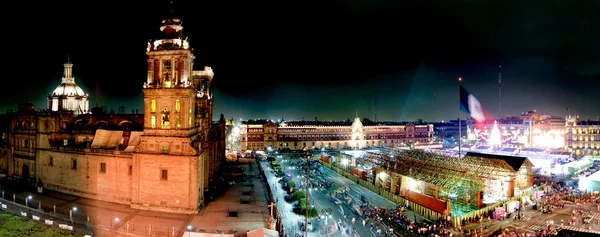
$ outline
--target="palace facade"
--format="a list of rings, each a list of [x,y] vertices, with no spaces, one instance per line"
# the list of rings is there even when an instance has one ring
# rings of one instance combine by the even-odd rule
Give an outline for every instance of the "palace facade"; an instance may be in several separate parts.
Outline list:
[[[118,111],[108,111],[104,108],[97,107],[89,109],[88,95],[76,85],[71,71],[73,64],[66,62],[62,83],[48,97],[48,109],[36,110],[32,104],[25,103],[20,105],[17,111],[1,115],[0,171],[10,179],[19,180],[30,185],[43,184],[43,188],[94,199],[131,205],[132,208],[179,213],[194,213],[209,200],[205,199],[215,185],[212,180],[225,157],[225,121],[222,114],[219,122],[213,123],[213,96],[210,90],[214,74],[210,66],[198,71],[193,69],[194,55],[187,40],[182,34],[182,24],[179,18],[171,15],[163,19],[161,28],[162,38],[149,43],[147,50],[148,65],[146,81],[143,85],[144,105],[143,113]]]
[[[328,122],[322,121],[308,122],[304,121],[294,122],[285,122],[275,123],[271,121],[246,122],[241,125],[241,150],[245,151],[249,150],[264,151],[269,149],[278,150],[291,149],[289,150],[332,148],[365,148],[378,146],[395,147],[420,142],[431,142],[433,138],[433,125],[416,125],[412,123],[400,124],[387,124],[368,125],[364,126],[359,117],[356,117],[353,122]]]
[[[578,116],[567,116],[565,131],[566,136],[565,139],[565,150],[569,152],[574,152],[576,156],[592,155],[596,156],[600,155],[600,121],[580,121]]]

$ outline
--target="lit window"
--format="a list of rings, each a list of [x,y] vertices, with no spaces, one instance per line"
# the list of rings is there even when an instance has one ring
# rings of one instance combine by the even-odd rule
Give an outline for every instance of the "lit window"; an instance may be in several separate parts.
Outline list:
[[[161,118],[161,128],[164,129],[169,129],[170,127],[170,115],[169,110],[165,108],[162,113]]]
[[[151,128],[156,128],[156,116],[151,116]]]
[[[179,113],[181,108],[181,105],[180,100],[176,100],[175,103],[175,108],[177,113]]]
[[[163,154],[167,154],[168,152],[168,146],[169,145],[165,144],[163,145],[162,146]]]
[[[188,125],[191,129],[192,125],[192,119],[191,115],[188,119]]]
[[[156,110],[156,100],[151,100],[151,111],[153,114]]]
[[[176,127],[177,129],[181,128],[181,122],[179,116],[177,116],[176,119]]]

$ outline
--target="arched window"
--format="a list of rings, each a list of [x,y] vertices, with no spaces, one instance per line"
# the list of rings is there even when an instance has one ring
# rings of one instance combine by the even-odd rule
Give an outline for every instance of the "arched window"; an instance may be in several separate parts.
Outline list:
[[[152,115],[154,116],[151,116],[151,128],[156,128],[156,116]]]
[[[163,109],[161,116],[161,128],[164,129],[169,129],[170,127],[170,112],[167,108]]]
[[[181,104],[179,99],[178,98],[175,102],[175,108],[177,113],[179,113],[181,108]]]
[[[156,112],[156,100],[152,99],[154,100],[151,100],[151,111],[152,113]]]

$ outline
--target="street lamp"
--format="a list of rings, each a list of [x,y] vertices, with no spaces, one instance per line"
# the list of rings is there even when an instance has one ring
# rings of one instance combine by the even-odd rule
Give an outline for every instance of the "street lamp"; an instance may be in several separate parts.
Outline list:
[[[25,200],[26,207],[28,207],[28,200],[31,200],[32,198],[32,197],[30,194]]]
[[[307,147],[305,147],[304,146],[303,151],[305,151],[306,157],[306,185],[305,183],[306,189],[306,204],[305,228],[305,236],[309,237],[308,236],[308,226],[309,206],[309,172],[310,160],[310,156]]]
[[[332,209],[330,208],[325,208],[321,210],[322,215],[321,218],[324,218],[325,228],[325,236],[327,236],[328,232],[327,219],[332,216],[331,215]]]
[[[72,223],[73,221],[73,212],[77,211],[77,209],[78,208],[74,207],[73,208],[69,210],[69,216]]]

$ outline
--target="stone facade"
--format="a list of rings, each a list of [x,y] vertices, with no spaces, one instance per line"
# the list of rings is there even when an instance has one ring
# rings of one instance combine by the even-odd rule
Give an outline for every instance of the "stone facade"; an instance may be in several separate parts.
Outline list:
[[[366,125],[365,127],[357,116],[352,123],[348,122],[338,125],[332,125],[324,121],[310,122],[310,124],[296,125],[292,125],[293,121],[289,123],[283,122],[276,124],[271,121],[256,124],[242,124],[241,129],[241,148],[242,152],[249,150],[266,150],[270,147],[275,150],[287,149],[296,150],[307,148],[311,149],[330,148],[364,148],[378,146],[392,147],[401,146],[418,142],[431,142],[433,138],[433,125],[416,125],[412,123],[392,125]]]
[[[41,182],[47,189],[115,203],[130,204],[132,208],[177,213],[194,213],[209,200],[205,199],[215,187],[213,179],[225,157],[225,122],[223,116],[216,124],[212,120],[213,97],[210,88],[214,74],[209,66],[199,71],[193,71],[193,54],[187,41],[181,38],[181,20],[171,16],[164,20],[161,29],[165,37],[150,43],[147,49],[148,63],[148,77],[142,88],[144,95],[144,105],[143,114],[136,111],[128,114],[120,110],[107,112],[105,108],[95,107],[88,112],[81,110],[55,110],[51,108],[36,111],[31,103],[20,104],[18,111],[0,115],[0,170],[9,178],[33,186]],[[65,78],[71,78],[70,66],[65,72]]]

